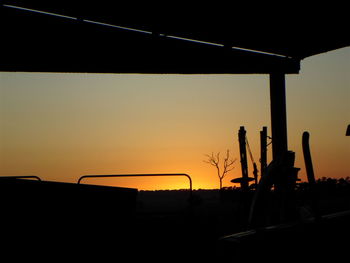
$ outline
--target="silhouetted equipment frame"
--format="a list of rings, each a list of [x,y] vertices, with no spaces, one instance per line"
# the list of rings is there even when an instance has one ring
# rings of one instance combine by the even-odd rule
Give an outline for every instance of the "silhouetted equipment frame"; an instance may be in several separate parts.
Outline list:
[[[248,191],[249,187],[249,182],[254,180],[254,178],[249,177],[248,172],[247,155],[246,148],[247,142],[246,131],[244,126],[241,126],[238,132],[239,149],[240,153],[240,159],[241,165],[242,177],[236,178],[230,181],[233,183],[240,183],[241,185],[242,190],[247,191]]]
[[[84,175],[80,177],[77,183],[78,184],[80,184],[83,179],[90,178],[109,178],[128,177],[158,177],[177,176],[183,176],[188,178],[189,182],[189,188],[191,198],[192,196],[192,181],[191,176],[185,173],[166,173],[164,174],[118,174],[98,175]]]

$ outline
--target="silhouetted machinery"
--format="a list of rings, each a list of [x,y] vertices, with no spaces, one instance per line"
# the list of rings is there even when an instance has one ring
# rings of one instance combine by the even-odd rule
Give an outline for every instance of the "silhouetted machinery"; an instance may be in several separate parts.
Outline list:
[[[319,208],[319,195],[315,180],[309,145],[309,132],[303,132],[302,143],[310,197],[312,216],[303,219],[298,216],[295,194],[295,184],[297,180],[297,173],[299,169],[294,167],[294,152],[288,152],[282,157],[271,162],[266,170],[266,174],[261,178],[256,192],[252,201],[248,223],[247,230],[239,233],[224,237],[219,242],[221,250],[220,254],[225,261],[238,262],[251,262],[265,260],[269,262],[293,261],[312,262],[337,262],[344,259],[344,255],[341,251],[346,251],[348,245],[346,240],[350,234],[350,211],[344,211],[321,216]],[[288,174],[285,178],[281,178],[281,174]],[[275,205],[271,211],[271,200]]]
[[[247,191],[249,186],[249,182],[254,180],[254,178],[248,176],[248,165],[247,160],[246,141],[247,143],[246,135],[246,131],[244,127],[245,126],[241,126],[238,133],[239,145],[240,155],[241,169],[242,173],[242,177],[231,180],[232,183],[240,183],[242,191]],[[256,175],[257,176],[256,164],[254,167],[254,171]],[[250,147],[249,151],[251,155]]]
[[[238,133],[239,148],[240,154],[241,169],[242,173],[242,177],[236,178],[230,181],[233,183],[240,183],[241,189],[245,191],[248,190],[249,182],[254,181],[256,186],[258,183],[258,170],[257,165],[255,161],[249,144],[244,126],[241,126]],[[267,135],[267,127],[263,127],[262,131],[260,133],[260,162],[261,166],[260,171],[262,177],[265,172],[267,165],[267,145],[268,147],[267,140],[268,136]],[[249,177],[248,173],[247,148],[248,148],[249,157],[252,163],[253,169],[253,173],[254,177]]]

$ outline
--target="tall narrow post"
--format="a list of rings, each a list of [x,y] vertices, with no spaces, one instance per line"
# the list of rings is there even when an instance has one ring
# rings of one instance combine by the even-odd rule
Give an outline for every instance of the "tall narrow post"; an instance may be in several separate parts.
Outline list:
[[[278,176],[275,178],[274,189],[279,203],[280,217],[280,221],[283,222],[294,220],[297,216],[295,193],[295,185],[299,168],[294,168],[295,152],[288,151],[287,132],[286,101],[285,82],[285,74],[280,72],[270,74],[270,88],[271,110],[272,143],[273,153],[273,158],[276,162],[277,167],[276,172]]]
[[[265,173],[265,170],[267,166],[267,127],[264,126],[262,130],[261,132],[260,130],[260,168],[261,166],[260,171],[261,177],[263,177]]]
[[[316,218],[316,219],[320,219],[319,206],[319,196],[318,192],[315,178],[314,173],[311,155],[310,150],[309,139],[310,135],[308,132],[304,132],[302,136],[302,143],[304,159],[307,176],[308,179],[312,203],[311,203],[314,214]]]
[[[244,126],[241,126],[239,130],[238,136],[239,138],[240,158],[241,163],[242,175],[242,181],[241,186],[243,190],[247,190],[248,188],[249,183],[248,182],[248,169],[247,162],[246,143],[246,132],[244,128]]]
[[[271,112],[271,117],[272,137],[273,159],[275,160],[277,159],[287,152],[288,148],[287,137],[287,128],[286,105],[285,82],[285,73],[270,73],[270,90]]]

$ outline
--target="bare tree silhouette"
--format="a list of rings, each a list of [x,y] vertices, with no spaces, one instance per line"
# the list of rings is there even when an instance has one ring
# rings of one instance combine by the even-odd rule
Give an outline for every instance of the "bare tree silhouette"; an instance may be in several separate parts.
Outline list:
[[[220,168],[220,152],[217,153],[215,157],[213,152],[211,155],[206,154],[207,160],[204,160],[204,162],[216,167],[217,171],[217,175],[219,179],[220,185],[220,191],[222,188],[222,182],[224,178],[228,172],[234,169],[234,167],[233,165],[236,160],[237,159],[230,159],[230,155],[229,150],[227,150],[226,155],[225,159],[224,157],[223,167],[223,171],[221,173]]]

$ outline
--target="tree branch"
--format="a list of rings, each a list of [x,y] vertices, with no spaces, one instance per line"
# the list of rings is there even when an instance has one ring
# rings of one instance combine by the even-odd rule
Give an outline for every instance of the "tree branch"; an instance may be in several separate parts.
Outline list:
[[[217,171],[217,174],[221,184],[222,179],[225,177],[228,172],[234,169],[234,167],[232,166],[236,160],[237,159],[230,159],[229,150],[227,150],[226,156],[223,161],[223,171],[224,172],[220,173],[220,165],[219,167],[220,159],[220,152],[217,153],[215,157],[213,152],[212,151],[211,155],[206,154],[207,160],[204,160],[202,161],[216,167]]]
[[[230,171],[234,169],[234,167],[231,167],[236,160],[235,158],[235,160],[231,159],[229,161],[229,150],[227,150],[226,158],[224,160],[224,170],[222,176],[221,174],[221,178],[224,178],[226,174]]]

